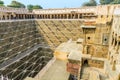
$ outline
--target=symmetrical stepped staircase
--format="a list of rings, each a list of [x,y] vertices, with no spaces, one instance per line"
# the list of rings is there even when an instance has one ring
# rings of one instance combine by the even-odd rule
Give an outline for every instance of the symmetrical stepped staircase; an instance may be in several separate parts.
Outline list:
[[[38,21],[38,28],[40,32],[44,37],[44,38],[48,43],[52,48],[53,46],[53,50],[54,49],[59,45],[64,42],[68,41],[69,39],[76,40],[79,38],[82,38],[83,37],[82,33],[83,35],[82,28],[80,27],[82,24],[83,23],[79,20],[71,21],[73,20],[43,20],[39,21],[38,19],[37,23]]]
[[[53,51],[51,50],[49,45],[47,44],[42,35],[43,34],[40,34],[37,27],[37,22],[36,24],[34,20],[26,21],[27,20],[23,21],[14,21],[16,22],[11,21],[5,22],[1,22],[0,27],[0,74],[5,75],[5,77],[0,77],[1,78],[0,80],[7,80],[11,79],[18,80],[22,80],[28,76],[29,77],[33,77],[37,75],[40,71],[48,62],[53,57],[52,55]]]

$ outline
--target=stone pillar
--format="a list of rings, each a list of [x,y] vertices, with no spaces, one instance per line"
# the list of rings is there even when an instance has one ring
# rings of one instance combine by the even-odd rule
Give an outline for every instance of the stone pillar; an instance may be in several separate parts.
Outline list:
[[[46,19],[48,19],[48,14],[46,14]]]
[[[70,14],[70,19],[72,19],[72,14]]]
[[[63,14],[63,19],[65,19],[65,14]]]
[[[40,17],[38,19],[42,18],[41,17],[41,15],[37,15]]]
[[[46,15],[44,13],[44,19],[46,19]]]
[[[75,13],[74,15],[73,13],[73,19],[77,18],[76,17]]]
[[[52,15],[50,13],[50,19],[52,19]]]
[[[54,14],[54,19],[56,19],[56,14]]]
[[[44,13],[44,19],[46,19],[46,15]]]
[[[41,19],[43,19],[43,15],[45,14],[39,14],[41,15]]]
[[[62,14],[62,19],[64,19],[64,14]]]
[[[5,15],[5,20],[7,20],[7,15]]]
[[[44,15],[46,16],[46,19],[48,19],[48,14]]]
[[[80,16],[80,15],[79,13],[78,16],[78,20]]]
[[[61,13],[60,15],[60,20],[61,18]]]
[[[46,19],[46,14],[44,14],[44,19]]]
[[[25,19],[25,13],[23,16],[23,19]]]
[[[39,16],[39,19],[41,19],[41,13]]]
[[[31,13],[30,15],[30,20],[31,18]],[[25,14],[24,17],[25,19]]]
[[[13,19],[11,17],[12,13],[11,16],[9,13],[8,17],[9,15],[9,19]]]
[[[69,14],[67,14],[67,19],[69,19]]]

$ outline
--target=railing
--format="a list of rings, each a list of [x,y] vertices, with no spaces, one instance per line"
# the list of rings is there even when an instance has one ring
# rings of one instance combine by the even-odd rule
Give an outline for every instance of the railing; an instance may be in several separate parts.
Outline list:
[[[81,8],[75,8],[59,9],[52,9],[48,10],[50,9],[46,10],[46,9],[33,10],[33,12],[30,12],[26,9],[11,8],[5,7],[0,7],[0,20],[14,20],[18,19],[16,20],[21,19],[88,19],[86,18],[90,19],[94,17],[95,18],[97,17],[96,13],[96,9],[95,7],[85,8],[87,7]]]
[[[83,7],[79,8],[70,8],[56,9],[43,9],[33,10],[33,13],[38,14],[58,14],[63,13],[61,14],[67,13],[71,13],[71,12],[75,13],[73,12],[80,13],[86,13],[90,12],[91,13],[95,13],[96,11],[96,7]]]

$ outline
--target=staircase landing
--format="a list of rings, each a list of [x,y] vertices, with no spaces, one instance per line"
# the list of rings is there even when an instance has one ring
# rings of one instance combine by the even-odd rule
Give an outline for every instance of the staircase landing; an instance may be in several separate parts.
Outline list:
[[[53,64],[43,76],[40,80],[68,80],[69,74],[66,70],[66,61],[56,60],[54,64],[53,62]]]

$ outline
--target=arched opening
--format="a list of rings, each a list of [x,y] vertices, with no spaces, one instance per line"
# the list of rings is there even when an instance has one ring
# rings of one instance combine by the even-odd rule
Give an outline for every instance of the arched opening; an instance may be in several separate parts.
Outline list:
[[[54,18],[53,14],[52,16],[52,20]]]
[[[82,14],[80,14],[79,18],[82,19]]]
[[[7,15],[7,20],[9,20],[9,15]]]
[[[85,61],[84,59],[83,66],[88,66],[88,60],[86,59]]]
[[[67,14],[64,14],[64,19],[67,19]]]
[[[4,14],[2,20],[5,20],[5,17]]]
[[[39,19],[39,15],[37,15],[37,19]]]
[[[43,16],[39,15],[39,19],[43,18],[41,17]]]
[[[16,19],[19,19],[19,15],[17,13],[16,15]]]
[[[34,15],[32,15],[32,19],[34,19]]]
[[[63,14],[61,14],[61,19],[63,19]]]
[[[11,19],[14,19],[13,15],[11,15]]]
[[[68,19],[71,19],[71,17],[69,13],[68,15]]]
[[[47,18],[50,19],[51,18],[50,14],[47,14]]]

